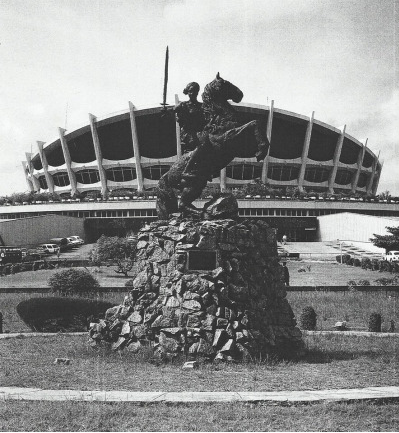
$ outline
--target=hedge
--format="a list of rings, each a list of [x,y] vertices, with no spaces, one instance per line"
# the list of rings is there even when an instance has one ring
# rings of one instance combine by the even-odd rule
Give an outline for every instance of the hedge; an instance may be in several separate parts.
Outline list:
[[[109,302],[80,298],[50,297],[46,298],[41,297],[39,298],[30,298],[19,303],[16,308],[18,314],[23,321],[32,331],[41,332],[71,332],[86,331],[88,328],[88,317],[92,320],[100,318],[104,316],[106,310],[114,306]]]
[[[353,258],[347,254],[342,254],[342,263],[349,265],[356,266],[361,266],[362,269],[367,269],[375,271],[384,272],[399,273],[399,262],[389,262],[385,260],[379,260],[375,258],[371,259],[366,257],[362,257],[361,259],[354,257]],[[341,255],[336,255],[336,261],[341,264]]]

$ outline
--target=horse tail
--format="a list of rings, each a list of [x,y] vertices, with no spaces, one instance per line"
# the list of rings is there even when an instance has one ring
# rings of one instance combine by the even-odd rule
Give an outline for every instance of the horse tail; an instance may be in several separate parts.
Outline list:
[[[158,183],[156,191],[157,197],[156,208],[158,219],[163,220],[169,219],[169,215],[172,213],[178,212],[178,203],[177,198],[172,187],[170,186],[168,178],[168,173],[165,173],[160,179]]]

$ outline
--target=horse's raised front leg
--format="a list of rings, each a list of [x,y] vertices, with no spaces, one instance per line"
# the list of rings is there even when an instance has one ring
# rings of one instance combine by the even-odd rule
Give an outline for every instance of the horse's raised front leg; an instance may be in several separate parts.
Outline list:
[[[260,130],[259,126],[258,121],[254,120],[253,123],[253,128],[258,150],[255,154],[255,156],[258,162],[264,159],[267,155],[269,148],[270,144],[266,136],[263,135]]]

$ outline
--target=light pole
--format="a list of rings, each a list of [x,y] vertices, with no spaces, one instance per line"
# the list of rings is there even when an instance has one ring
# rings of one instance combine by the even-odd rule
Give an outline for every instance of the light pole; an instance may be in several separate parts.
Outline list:
[[[338,239],[336,240],[338,241],[340,248],[340,262],[342,265],[342,242]]]

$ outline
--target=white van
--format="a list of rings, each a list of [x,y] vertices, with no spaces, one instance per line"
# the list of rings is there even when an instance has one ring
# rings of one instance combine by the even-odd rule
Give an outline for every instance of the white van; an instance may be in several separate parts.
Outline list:
[[[388,262],[399,261],[399,251],[396,251],[392,250],[394,251],[389,251],[385,256],[385,260],[390,261]]]
[[[37,249],[42,251],[46,253],[47,254],[57,254],[59,250],[59,246],[56,244],[40,244]]]

